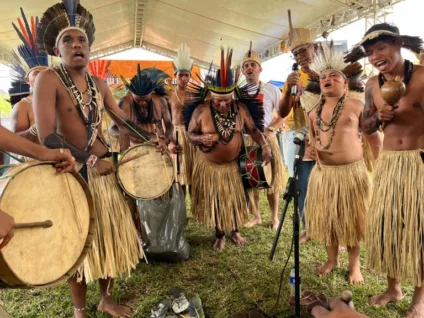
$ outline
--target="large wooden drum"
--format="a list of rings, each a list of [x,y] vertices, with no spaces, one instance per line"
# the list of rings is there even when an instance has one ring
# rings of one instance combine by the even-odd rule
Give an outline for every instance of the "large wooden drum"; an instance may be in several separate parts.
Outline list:
[[[130,196],[136,199],[143,200],[149,200],[157,198],[168,192],[172,185],[174,180],[174,169],[171,157],[167,154],[162,154],[156,151],[156,146],[149,144],[140,144],[129,148],[122,156],[117,169],[117,178],[123,190]]]
[[[93,239],[94,231],[95,212],[91,194],[86,183],[76,172],[64,174],[57,173],[52,163],[31,161],[19,165],[9,170],[0,180],[0,209],[13,216],[17,225],[14,236],[7,246],[0,251],[0,286],[5,287],[16,288],[51,287],[63,282],[73,275],[83,262]],[[47,221],[51,227],[40,227],[33,224]]]
[[[242,154],[238,157],[239,169],[240,173],[242,177],[243,184],[246,189],[256,189],[271,188],[273,181],[273,161],[269,164],[265,165],[263,164],[262,153],[262,149],[257,146],[250,146],[243,149]]]

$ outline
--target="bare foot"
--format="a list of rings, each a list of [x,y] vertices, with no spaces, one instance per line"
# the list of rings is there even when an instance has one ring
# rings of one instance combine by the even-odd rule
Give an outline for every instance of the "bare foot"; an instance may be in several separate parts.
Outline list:
[[[358,269],[354,269],[350,271],[348,278],[350,284],[356,285],[360,285],[364,283],[364,279],[359,268]]]
[[[424,304],[412,304],[412,302],[407,312],[407,318],[423,318],[424,316]]]
[[[252,226],[258,225],[262,223],[261,218],[254,217],[254,218],[245,224],[244,227],[249,228],[254,227]]]
[[[339,267],[338,263],[335,263],[327,261],[326,263],[325,263],[321,266],[317,268],[316,272],[318,276],[324,276],[330,272],[335,269]]]
[[[222,251],[225,246],[225,242],[226,240],[224,235],[222,238],[217,238],[214,244],[213,248],[214,250],[220,252],[218,251]]]
[[[272,228],[275,232],[278,228],[279,224],[279,220],[278,218],[272,221]]]
[[[239,232],[232,232],[231,235],[231,239],[235,245],[240,246],[245,246],[247,243],[246,239],[241,236]]]
[[[305,231],[300,237],[299,240],[299,244],[304,244],[310,240],[310,239],[307,235]]]
[[[397,292],[387,290],[382,293],[371,298],[370,303],[372,305],[375,307],[382,307],[386,306],[389,302],[394,302],[399,301],[403,299],[403,296],[401,292]]]
[[[86,318],[88,317],[86,308],[85,310],[76,310],[75,308],[74,313],[74,317],[77,318]]]
[[[98,306],[98,311],[106,313],[112,316],[113,317],[131,317],[132,313],[132,311],[129,307],[117,304],[110,295],[106,297],[102,299],[101,299],[100,303]]]

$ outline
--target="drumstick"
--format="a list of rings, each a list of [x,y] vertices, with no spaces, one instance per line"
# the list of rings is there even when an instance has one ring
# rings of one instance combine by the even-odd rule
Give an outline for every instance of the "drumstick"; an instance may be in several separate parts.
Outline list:
[[[37,222],[23,223],[19,223],[15,224],[14,228],[17,229],[38,228],[36,227],[47,228],[52,227],[53,223],[51,220],[47,220],[43,222]]]
[[[161,156],[165,169],[168,180],[171,185],[171,181],[169,176],[167,167],[163,154]],[[157,130],[156,124],[153,124],[153,127],[155,131],[158,142],[159,140],[159,138]]]
[[[141,157],[149,153],[147,152],[149,151],[142,153],[139,154],[126,159],[122,160],[117,164],[116,163],[116,167],[118,167],[124,164]]]
[[[177,152],[176,157],[177,173],[178,176],[180,173],[180,166],[179,157],[179,153]],[[178,143],[179,145],[178,138],[179,133],[177,130],[176,133],[176,143],[177,149],[178,151]]]

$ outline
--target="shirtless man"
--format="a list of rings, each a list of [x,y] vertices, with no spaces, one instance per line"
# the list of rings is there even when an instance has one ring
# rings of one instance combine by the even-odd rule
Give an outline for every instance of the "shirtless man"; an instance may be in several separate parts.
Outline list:
[[[264,137],[257,127],[245,106],[240,102],[234,100],[237,79],[233,79],[231,71],[227,69],[220,69],[220,74],[227,74],[227,79],[221,80],[211,77],[211,83],[192,95],[202,98],[192,114],[188,129],[189,140],[199,148],[196,158],[193,173],[197,177],[193,178],[192,212],[194,217],[201,223],[216,230],[216,240],[213,248],[219,252],[225,247],[225,231],[231,231],[231,238],[234,243],[239,246],[245,245],[246,241],[239,233],[239,227],[243,225],[247,215],[246,199],[241,178],[238,169],[237,158],[240,152],[242,144],[242,128],[262,147],[264,162],[269,163],[271,159],[271,150]],[[209,90],[210,98],[204,98]],[[220,65],[231,65],[222,61]],[[192,106],[186,106],[188,111]]]
[[[170,149],[174,154],[175,178],[182,186],[186,185],[190,186],[192,181],[192,173],[196,150],[193,144],[189,143],[183,116],[183,107],[189,94],[188,85],[191,78],[191,70],[193,65],[193,61],[190,57],[190,50],[186,44],[181,44],[178,50],[178,55],[174,61],[175,72],[177,85],[169,101],[171,107],[172,121],[174,128],[173,138],[170,144]],[[186,191],[185,186],[183,188],[184,194]],[[178,135],[178,146],[177,143],[177,133]]]
[[[142,134],[145,139],[129,134],[128,130],[121,130],[120,144],[121,146],[121,152],[129,148],[130,146],[148,141],[158,143],[158,149],[163,152],[166,151],[171,139],[173,127],[168,109],[168,104],[163,94],[160,94],[162,86],[156,77],[147,70],[142,70],[138,69],[137,75],[134,76],[130,83],[126,83],[130,93],[123,97],[121,104],[121,109],[125,114],[125,118],[129,118],[132,122],[137,124],[138,130],[143,130]],[[161,137],[157,141],[157,135]]]
[[[372,197],[370,208],[371,213],[367,222],[366,242],[368,251],[367,263],[370,268],[380,273],[388,273],[388,287],[386,291],[370,300],[372,305],[384,306],[389,302],[403,299],[400,283],[409,277],[416,288],[406,317],[424,317],[424,293],[423,276],[424,257],[423,253],[424,243],[422,236],[424,223],[421,218],[424,212],[424,92],[423,88],[424,74],[424,66],[414,65],[402,57],[401,50],[405,43],[417,53],[421,48],[422,40],[417,37],[405,37],[400,35],[397,27],[384,23],[372,26],[365,34],[364,38],[346,58],[350,62],[367,56],[370,63],[381,73],[369,79],[366,86],[366,104],[362,120],[365,131],[369,133],[376,131],[381,125],[384,130],[384,138],[383,149],[380,154],[376,166]],[[406,85],[406,94],[394,105],[389,105],[384,101],[380,92],[380,87],[385,81],[394,80],[396,76],[400,77]]]
[[[29,96],[22,99],[17,103],[13,106],[11,117],[11,130],[18,135],[27,139],[33,142],[40,144],[35,124],[35,120],[32,105],[33,100],[33,96],[31,93]],[[31,70],[25,78],[25,81],[32,89],[34,85],[36,77],[39,73],[48,68],[44,66],[40,66]]]
[[[315,141],[315,145],[320,164],[315,166],[310,175],[305,207],[306,221],[309,237],[325,244],[328,257],[327,262],[317,269],[317,274],[322,277],[338,266],[339,245],[347,246],[349,262],[349,275],[348,279],[351,284],[360,284],[364,282],[360,269],[360,244],[363,240],[365,228],[365,219],[368,209],[370,193],[370,183],[366,166],[363,157],[363,148],[359,137],[360,133],[360,118],[362,117],[363,105],[359,100],[346,97],[349,77],[356,74],[348,74],[349,68],[343,62],[343,56],[337,53],[331,54],[331,49],[326,46],[321,46],[322,53],[312,62],[311,69],[318,74],[322,98],[317,106],[309,114],[310,125]],[[330,55],[332,60],[326,60]]]
[[[97,218],[96,237],[92,246],[77,277],[73,277],[68,280],[74,304],[74,317],[87,317],[86,300],[87,283],[98,279],[100,286],[100,302],[97,309],[113,316],[131,317],[131,308],[117,304],[113,299],[111,293],[114,278],[127,274],[137,265],[141,256],[137,233],[130,211],[114,174],[115,170],[109,149],[101,135],[101,122],[102,106],[124,119],[125,115],[117,106],[110,91],[104,81],[90,76],[86,70],[89,59],[90,48],[94,39],[94,24],[92,15],[83,7],[78,4],[78,13],[70,18],[74,13],[69,13],[63,3],[59,3],[46,10],[37,27],[37,42],[46,53],[61,57],[61,64],[39,74],[35,82],[34,95],[34,112],[39,136],[44,145],[50,148],[62,147],[69,149],[75,158],[82,166],[80,173],[87,181],[93,195]],[[122,127],[123,121],[117,121]]]

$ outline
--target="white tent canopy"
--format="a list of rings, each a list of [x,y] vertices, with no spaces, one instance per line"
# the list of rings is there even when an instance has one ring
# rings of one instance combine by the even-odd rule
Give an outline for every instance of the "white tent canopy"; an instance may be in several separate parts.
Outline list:
[[[317,36],[326,30],[330,31],[365,16],[370,16],[374,10],[381,10],[401,0],[265,0],[261,1],[251,0],[216,0],[212,1],[200,0],[80,0],[82,4],[93,14],[96,26],[96,38],[92,50],[92,58],[102,57],[135,47],[140,47],[167,56],[173,56],[178,45],[183,41],[190,46],[192,56],[202,66],[213,61],[218,62],[220,58],[220,46],[234,48],[234,63],[239,62],[252,40],[254,49],[260,52],[265,59],[279,54],[279,46],[282,40],[287,39],[288,29],[287,9],[292,9],[293,23],[295,27],[311,27]],[[20,41],[11,24],[20,16],[20,6],[24,9],[27,16],[41,16],[45,9],[57,2],[57,0],[1,0],[0,5],[0,47],[7,52],[19,45]],[[4,59],[8,57],[4,54],[0,58]]]

